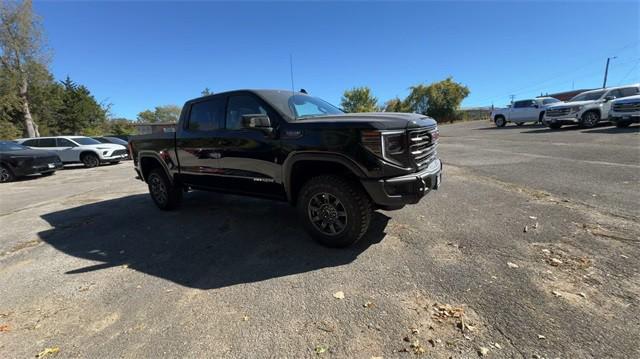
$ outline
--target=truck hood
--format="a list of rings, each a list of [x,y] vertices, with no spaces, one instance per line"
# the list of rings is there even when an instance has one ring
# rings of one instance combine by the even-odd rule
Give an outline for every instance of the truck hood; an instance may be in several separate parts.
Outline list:
[[[585,101],[565,102],[548,106],[546,109],[558,109],[570,107],[581,106],[585,105],[598,104],[602,102],[601,100],[596,100],[592,101]]]
[[[336,115],[311,117],[304,119],[298,119],[293,123],[306,124],[332,125],[343,128],[363,128],[386,129],[402,129],[416,127],[421,127],[436,126],[436,121],[431,118],[424,115],[412,113],[376,112],[368,113],[351,113]]]
[[[640,101],[640,95],[633,95],[635,96],[630,96],[621,98],[613,101],[613,103],[619,103],[617,104],[624,103],[635,103]]]

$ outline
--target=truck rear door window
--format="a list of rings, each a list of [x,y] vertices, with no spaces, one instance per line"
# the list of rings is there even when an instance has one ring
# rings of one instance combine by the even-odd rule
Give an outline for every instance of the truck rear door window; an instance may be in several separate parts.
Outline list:
[[[187,128],[192,131],[209,131],[221,128],[224,118],[224,97],[219,97],[192,104]]]

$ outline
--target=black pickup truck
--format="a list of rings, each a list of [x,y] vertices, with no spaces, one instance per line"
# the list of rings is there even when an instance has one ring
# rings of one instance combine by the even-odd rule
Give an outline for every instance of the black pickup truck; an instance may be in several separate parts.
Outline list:
[[[417,203],[425,194],[440,187],[442,166],[436,152],[439,134],[435,121],[422,115],[403,113],[347,113],[318,98],[302,93],[278,90],[238,90],[198,98],[186,102],[174,132],[133,137],[128,143],[139,179],[147,182],[152,199],[161,210],[174,209],[181,200],[183,191],[188,188],[263,197],[286,201],[296,205],[302,222],[312,237],[327,246],[338,247],[348,246],[363,237],[369,226],[373,209],[391,210]]]

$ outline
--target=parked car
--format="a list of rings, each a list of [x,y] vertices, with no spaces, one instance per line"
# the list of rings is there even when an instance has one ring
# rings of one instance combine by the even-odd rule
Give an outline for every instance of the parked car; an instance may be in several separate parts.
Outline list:
[[[622,86],[589,91],[579,94],[567,102],[551,106],[546,110],[543,121],[545,125],[553,129],[560,129],[563,125],[576,124],[587,129],[593,127],[599,122],[609,120],[609,114],[611,107],[612,100],[636,95],[640,93],[640,84]]]
[[[91,137],[94,139],[102,143],[107,143],[118,144],[124,146],[127,150],[127,158],[130,158],[129,153],[128,147],[128,143],[127,141],[117,137],[107,136],[102,136],[98,137]]]
[[[363,237],[369,226],[374,209],[394,210],[419,201],[428,193],[439,188],[441,181],[442,164],[437,155],[438,129],[434,120],[423,115],[404,113],[346,113],[324,101],[306,94],[275,90],[241,90],[203,97],[188,101],[184,106],[175,133],[164,133],[136,136],[130,141],[135,167],[139,178],[148,184],[151,197],[160,210],[174,209],[180,202],[184,188],[199,189],[263,197],[286,201],[296,205],[301,222],[312,237],[327,246],[340,247],[348,246]]]
[[[37,150],[32,149],[11,141],[0,141],[0,182],[10,182],[19,177],[35,174],[39,174],[46,176],[54,174],[56,170],[63,168],[63,163],[57,154],[51,151]]]
[[[640,95],[636,95],[615,100],[611,102],[611,109],[608,117],[618,128],[627,127],[633,123],[640,123]]]
[[[490,117],[497,127],[504,127],[508,122],[512,122],[519,126],[529,122],[534,123],[541,122],[543,118],[545,110],[549,105],[557,103],[562,101],[555,98],[549,97],[537,97],[539,98],[514,101],[512,105],[505,108],[496,109],[492,111]]]
[[[108,143],[102,143],[92,138],[81,136],[57,136],[55,137],[25,138],[16,140],[16,142],[29,147],[39,149],[44,149],[56,152],[65,164],[72,163],[82,163],[87,167],[95,167],[103,163],[117,163],[127,157],[127,151],[126,147],[121,145]]]

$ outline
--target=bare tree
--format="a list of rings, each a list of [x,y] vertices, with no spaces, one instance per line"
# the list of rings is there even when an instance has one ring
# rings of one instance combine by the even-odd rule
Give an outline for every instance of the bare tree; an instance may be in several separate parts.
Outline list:
[[[24,126],[28,137],[39,137],[38,127],[32,117],[29,102],[29,79],[28,64],[34,62],[45,63],[41,28],[40,23],[33,13],[31,0],[25,0],[21,2],[12,0],[1,0],[0,5],[0,64],[15,80],[17,94],[20,100]]]

